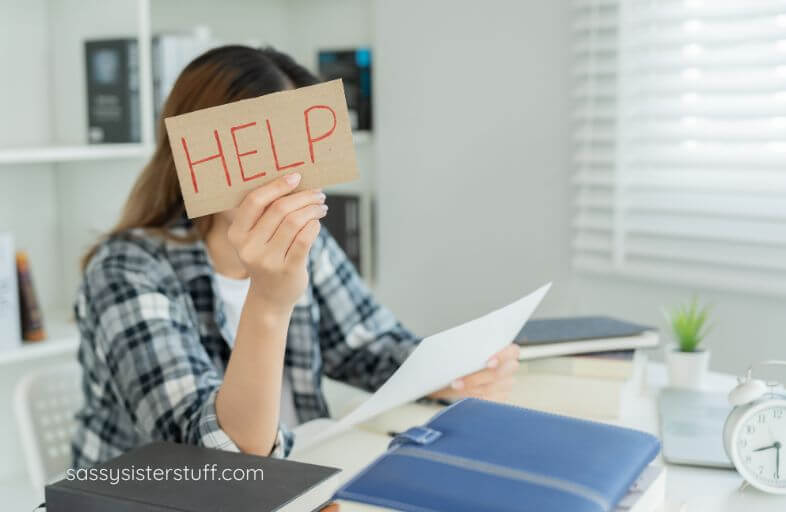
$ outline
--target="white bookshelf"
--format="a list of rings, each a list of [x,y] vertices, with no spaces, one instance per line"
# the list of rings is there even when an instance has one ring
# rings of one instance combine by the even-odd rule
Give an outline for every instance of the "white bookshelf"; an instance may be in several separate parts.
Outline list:
[[[0,368],[7,365],[50,358],[75,353],[79,340],[78,331],[70,311],[60,310],[44,311],[44,325],[47,335],[45,340],[33,342],[20,342],[19,346],[0,350]]]
[[[0,351],[0,367],[12,364],[31,361],[41,360],[64,355],[75,354],[78,346],[78,335],[75,328],[71,335],[52,338],[38,342],[27,342],[23,345],[17,348]]]
[[[0,165],[17,165],[26,164],[72,162],[98,160],[117,160],[148,157],[152,152],[153,146],[139,143],[122,144],[81,145],[71,146],[46,146],[0,149]]]
[[[0,351],[0,409],[11,411],[9,393],[15,379],[32,368],[75,357],[79,338],[77,328],[69,317],[76,283],[81,279],[78,262],[85,249],[114,224],[135,178],[154,148],[154,124],[152,98],[151,36],[159,33],[192,32],[198,27],[206,27],[218,42],[272,45],[314,70],[317,48],[346,48],[372,45],[374,32],[372,3],[365,0],[298,0],[267,0],[189,1],[187,10],[181,0],[32,0],[21,3],[6,2],[0,20],[0,31],[25,49],[0,48],[0,61],[15,72],[16,80],[0,82],[0,111],[4,112],[0,129],[0,229],[14,234],[16,248],[26,250],[30,256],[33,278],[43,310],[48,339]],[[133,36],[138,39],[142,141],[134,144],[87,144],[84,40]],[[366,275],[372,275],[370,235],[374,180],[375,141],[372,132],[353,133],[361,174],[359,181],[328,188],[329,192],[361,195],[362,227],[368,237],[362,249],[369,261],[363,264]],[[11,414],[0,420],[0,454],[5,461],[22,461]],[[0,464],[0,489],[17,487],[15,482],[24,481],[22,464]],[[32,509],[35,503],[11,501],[9,509]]]

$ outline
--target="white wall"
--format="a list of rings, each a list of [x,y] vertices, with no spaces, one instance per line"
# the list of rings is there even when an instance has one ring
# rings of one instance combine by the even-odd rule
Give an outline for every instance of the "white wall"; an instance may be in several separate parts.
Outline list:
[[[256,44],[268,44],[284,47],[289,43],[290,10],[286,1],[235,0],[220,2],[205,0],[189,1],[187,10],[182,0],[152,0],[151,5],[152,27],[154,33],[172,31],[190,30],[197,26],[208,26],[212,35],[223,43]]]
[[[568,156],[567,70],[569,25],[567,2],[498,0],[491,2],[385,0],[375,2],[376,43],[375,47],[379,265],[379,294],[416,331],[426,334],[489,311],[551,280],[555,285],[538,313],[564,313],[570,309],[570,276],[568,264],[569,213]]]
[[[786,300],[743,293],[711,291],[663,283],[574,272],[569,265],[573,197],[569,109],[570,14],[567,1],[507,1],[473,2],[400,0],[375,2],[376,43],[377,173],[380,296],[407,323],[424,335],[480,314],[550,279],[556,284],[538,314],[611,314],[661,327],[664,341],[670,341],[662,313],[663,307],[689,300],[694,293],[714,306],[713,330],[707,340],[713,369],[738,373],[753,361],[769,358],[786,358]]]
[[[50,140],[49,92],[50,76],[49,70],[40,64],[47,61],[49,39],[45,24],[48,14],[48,1],[36,0],[22,3],[11,0],[0,0],[0,60],[5,70],[0,86],[0,111],[2,118],[0,125],[0,146],[9,147],[43,144]],[[55,178],[52,166],[47,165],[0,166],[0,231],[9,231],[14,235],[16,248],[27,251],[30,256],[35,282],[43,298],[55,296],[59,286],[58,259],[47,240],[57,237],[57,225]],[[14,23],[1,22],[6,16]]]

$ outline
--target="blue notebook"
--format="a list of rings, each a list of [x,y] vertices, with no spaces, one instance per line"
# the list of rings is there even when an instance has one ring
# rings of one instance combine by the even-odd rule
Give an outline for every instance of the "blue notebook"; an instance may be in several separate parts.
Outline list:
[[[475,399],[465,399],[443,410],[423,426],[410,429],[394,438],[388,451],[337,491],[335,498],[411,512],[447,511],[458,512],[496,511],[503,512],[590,512],[611,511],[644,469],[660,451],[658,438],[644,432]]]

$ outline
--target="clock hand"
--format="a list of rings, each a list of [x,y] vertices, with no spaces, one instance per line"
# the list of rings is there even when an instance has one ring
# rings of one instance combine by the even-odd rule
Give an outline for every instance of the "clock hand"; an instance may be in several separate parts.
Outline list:
[[[751,450],[754,452],[764,451],[765,450],[774,448],[778,449],[780,445],[781,444],[777,442],[775,443],[767,446],[761,447],[757,449]]]
[[[776,463],[775,478],[780,480],[779,471],[780,464],[779,457],[781,445],[780,442],[775,442],[774,445],[776,449]]]

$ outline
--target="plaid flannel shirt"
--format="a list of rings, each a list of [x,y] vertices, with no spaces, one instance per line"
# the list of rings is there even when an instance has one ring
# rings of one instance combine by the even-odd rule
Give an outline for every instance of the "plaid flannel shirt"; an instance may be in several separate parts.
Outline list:
[[[230,356],[227,324],[208,255],[202,242],[185,243],[162,239],[139,229],[104,241],[88,266],[76,298],[75,311],[81,338],[78,357],[83,369],[84,407],[77,413],[77,429],[72,445],[74,467],[89,467],[149,441],[167,440],[229,450],[239,450],[219,424],[214,403]],[[309,286],[294,308],[287,335],[284,368],[284,377],[290,380],[296,412],[300,422],[330,415],[321,388],[322,374],[373,392],[397,369],[419,340],[396,320],[391,312],[377,303],[333,238],[323,228],[308,258]],[[287,455],[294,440],[286,425],[279,425],[279,455]],[[185,235],[192,225],[185,219],[171,229],[173,234]]]

